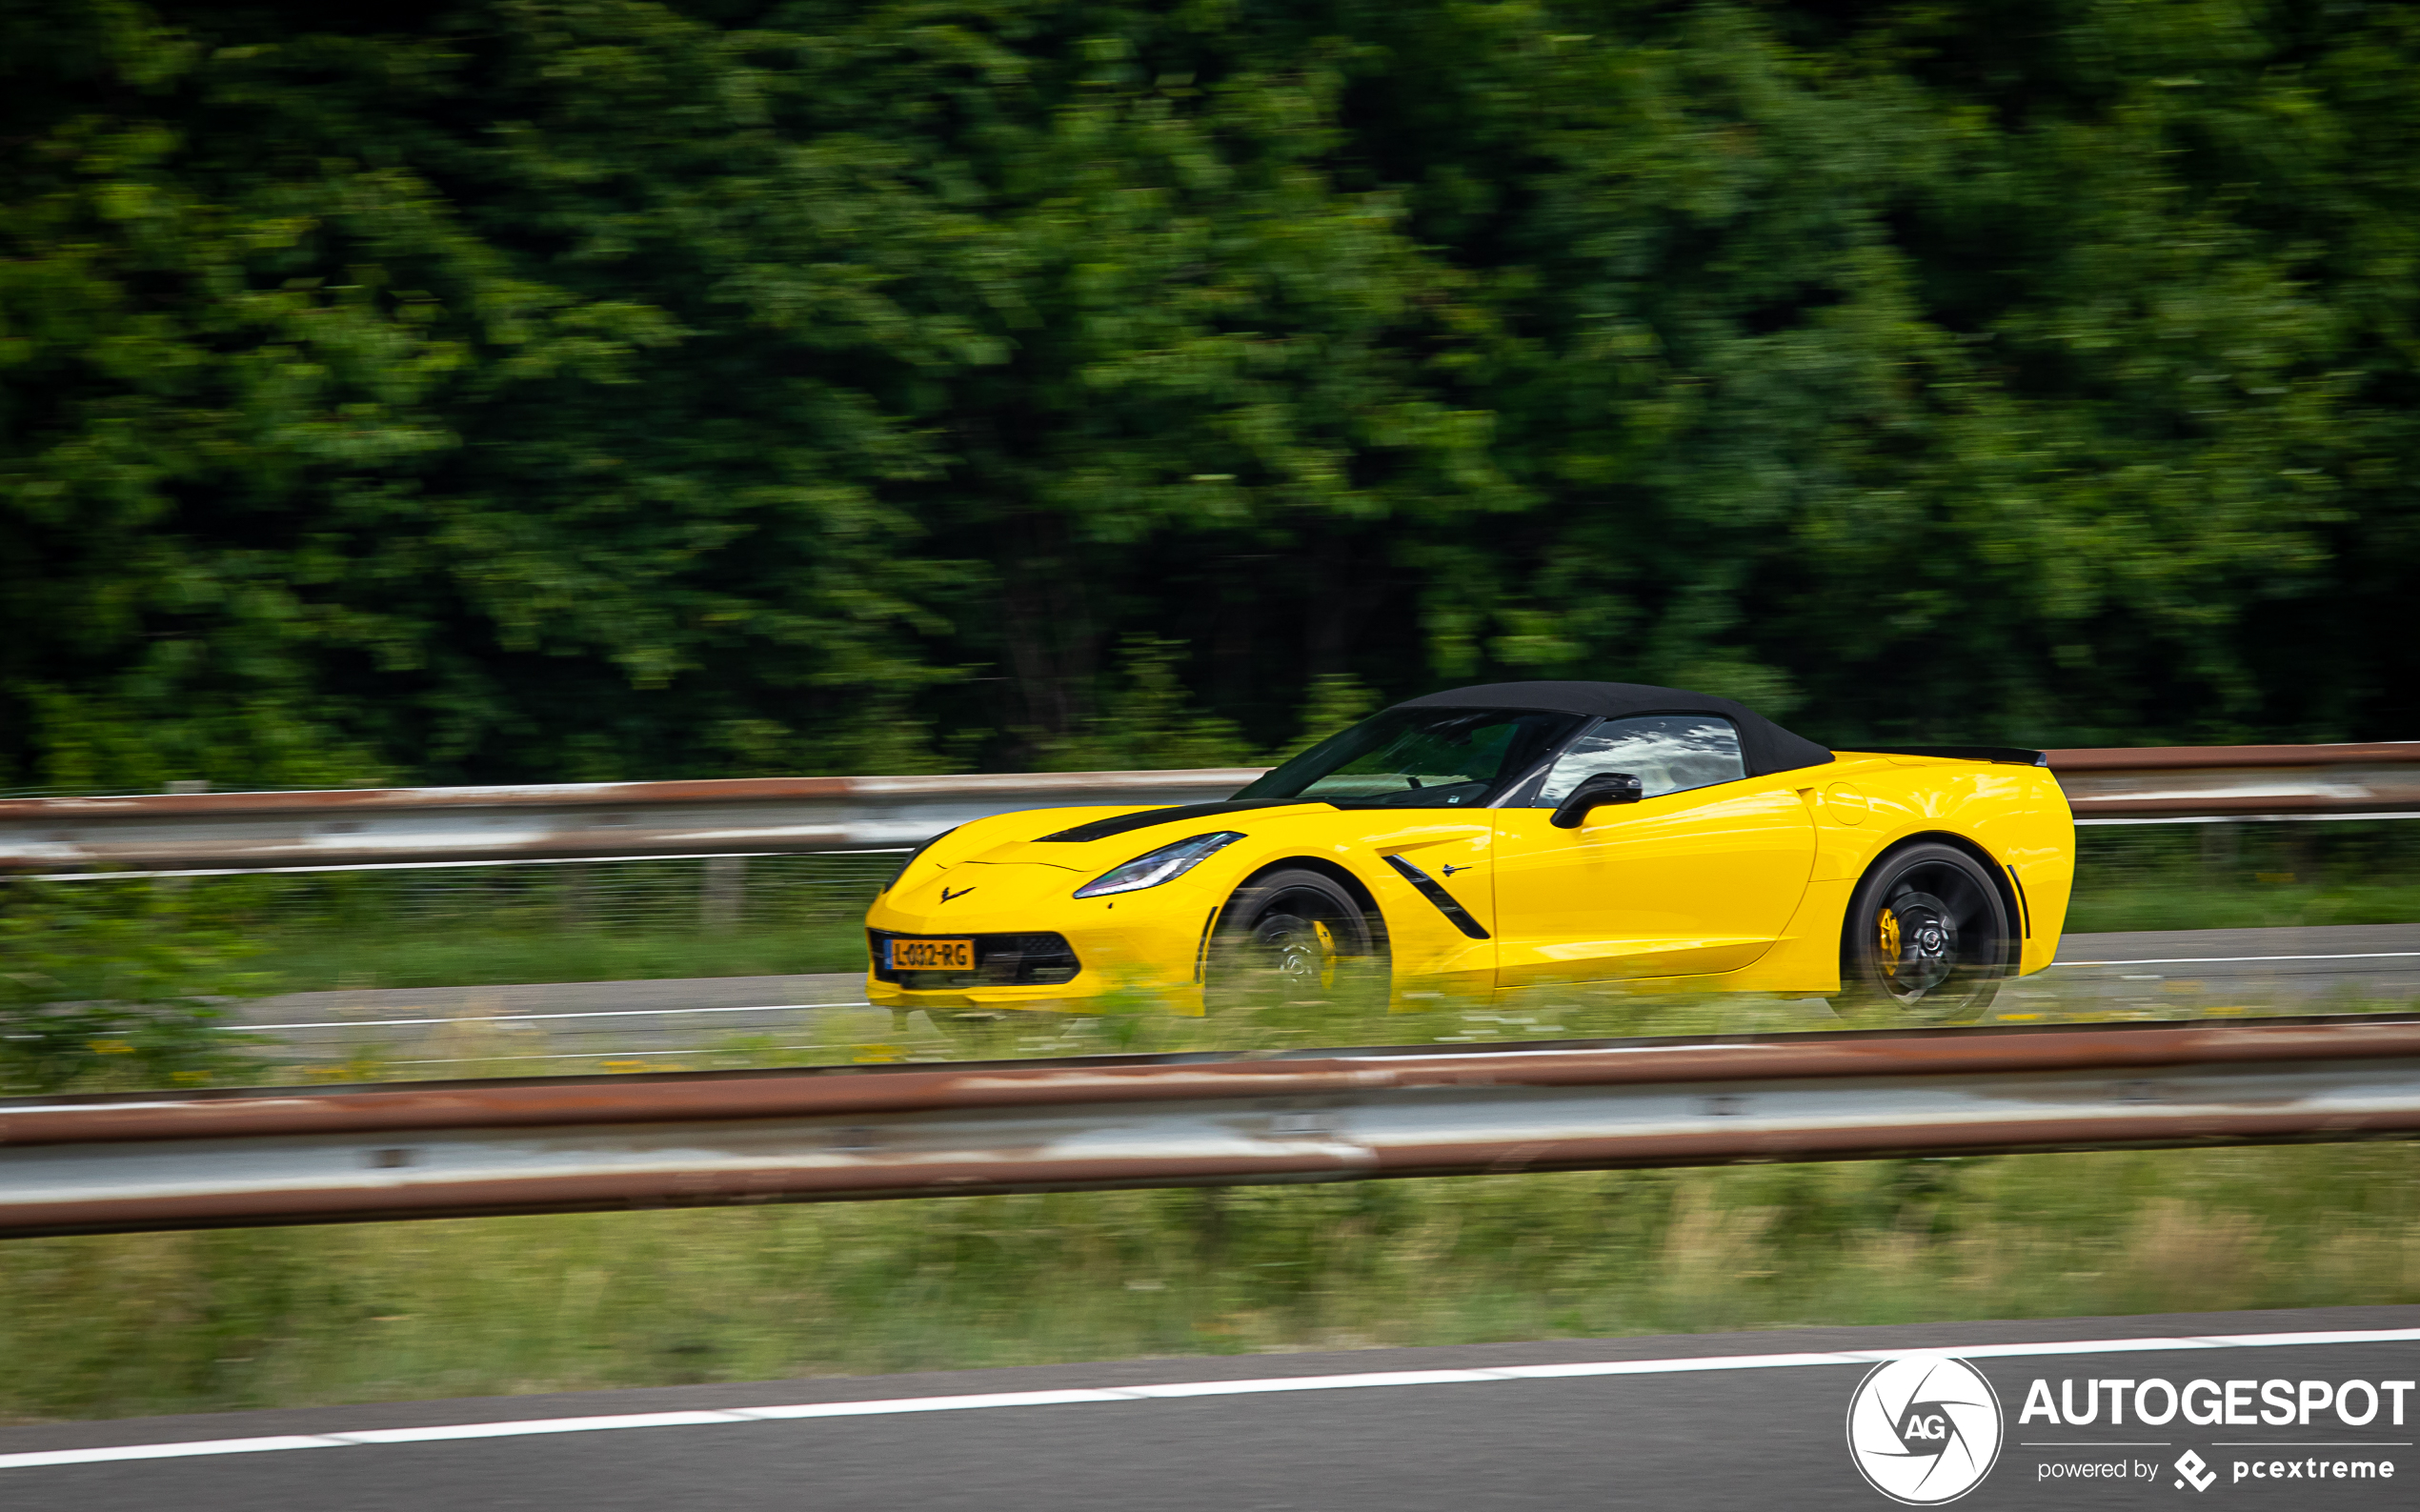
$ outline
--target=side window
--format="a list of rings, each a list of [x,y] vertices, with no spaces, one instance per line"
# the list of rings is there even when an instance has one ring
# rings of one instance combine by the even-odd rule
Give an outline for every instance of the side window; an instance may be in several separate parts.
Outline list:
[[[1724,718],[1696,715],[1658,715],[1605,721],[1581,736],[1553,764],[1534,806],[1554,808],[1586,776],[1600,773],[1628,773],[1640,777],[1646,797],[1743,779],[1746,775],[1736,728]]]

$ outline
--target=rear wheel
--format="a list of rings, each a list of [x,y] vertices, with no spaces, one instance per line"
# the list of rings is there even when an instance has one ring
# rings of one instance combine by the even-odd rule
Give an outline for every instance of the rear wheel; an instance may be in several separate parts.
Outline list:
[[[1844,925],[1842,984],[1850,1004],[1884,1008],[1911,1022],[1945,1023],[1975,1019],[1987,1008],[2018,954],[2007,908],[1987,870],[1965,851],[1947,844],[1925,841],[1888,855],[1870,871],[1854,891]]]
[[[1374,929],[1357,901],[1338,882],[1319,872],[1287,868],[1257,877],[1238,892],[1222,911],[1206,964],[1208,1003],[1215,1008],[1322,999],[1336,989],[1341,978],[1375,961],[1379,955]]]

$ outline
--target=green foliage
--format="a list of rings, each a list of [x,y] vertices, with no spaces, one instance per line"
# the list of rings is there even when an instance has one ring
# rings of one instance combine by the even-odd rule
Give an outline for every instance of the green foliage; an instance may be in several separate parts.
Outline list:
[[[226,999],[266,991],[268,978],[237,971],[234,963],[255,951],[237,932],[192,908],[174,887],[42,883],[19,880],[0,886],[0,1087],[49,1092],[78,1083],[90,1086],[194,1084],[247,1066],[243,1039],[227,1032]]]
[[[1120,649],[1119,681],[1104,695],[1098,714],[1084,717],[1074,734],[1057,736],[1034,734],[1036,768],[1046,771],[1163,770],[1240,765],[1252,758],[1240,731],[1232,722],[1193,709],[1178,674],[1177,660],[1183,647],[1146,636],[1130,637]]]
[[[2404,8],[2020,0],[1969,8],[1698,3],[1041,5],[1032,0],[461,1],[431,9],[30,0],[0,19],[0,780],[75,788],[705,775],[990,764],[1199,764],[1285,745],[1334,677],[1390,697],[1495,675],[1671,680],[1744,696],[1820,736],[2097,741],[2407,734],[2420,657],[2404,608],[2420,556],[2412,397],[2420,319],[2420,19]]]
[[[1269,755],[1272,765],[1297,755],[1328,736],[1340,733],[1374,712],[1381,702],[1376,693],[1350,674],[1329,673],[1313,677],[1305,693],[1299,719],[1300,734],[1294,741]]]

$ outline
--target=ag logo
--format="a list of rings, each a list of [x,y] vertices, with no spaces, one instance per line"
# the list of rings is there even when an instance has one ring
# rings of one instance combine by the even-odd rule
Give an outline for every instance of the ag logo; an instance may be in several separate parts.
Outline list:
[[[1997,1397],[1986,1381],[1964,1361],[1945,1356],[1900,1359],[1875,1367],[1857,1387],[1848,1411],[1847,1439],[1852,1458],[1867,1482],[1890,1500],[1914,1506],[1952,1502],[1977,1486],[1990,1471],[2002,1447],[2003,1421]]]

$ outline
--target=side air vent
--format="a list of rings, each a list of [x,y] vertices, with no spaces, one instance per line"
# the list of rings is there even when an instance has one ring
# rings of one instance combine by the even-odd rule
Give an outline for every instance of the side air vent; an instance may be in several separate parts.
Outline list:
[[[1464,935],[1475,939],[1489,939],[1489,934],[1442,885],[1416,865],[1398,855],[1386,855],[1384,859]]]

